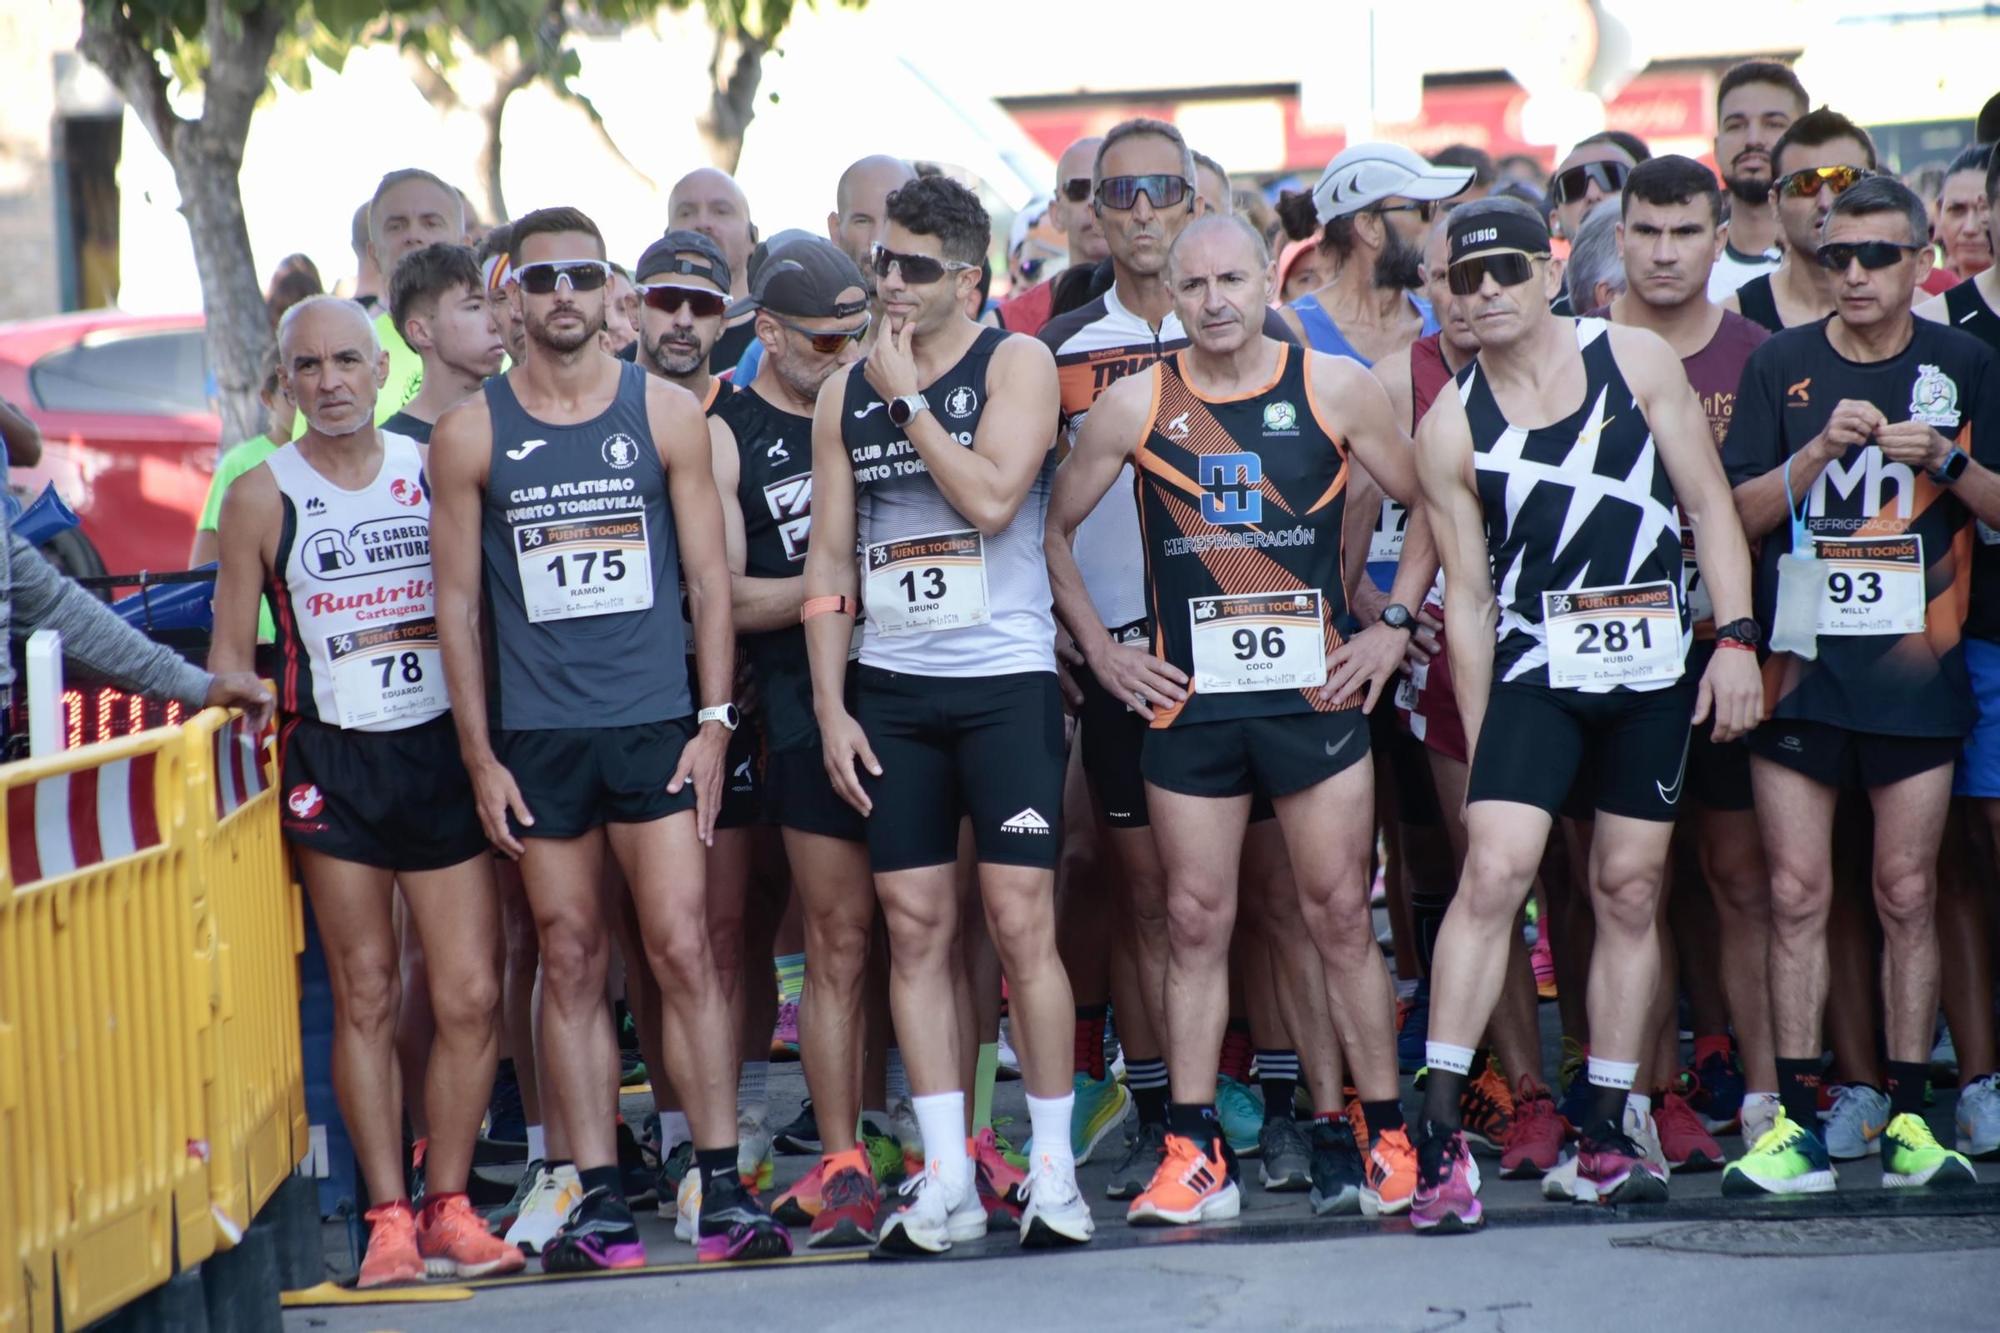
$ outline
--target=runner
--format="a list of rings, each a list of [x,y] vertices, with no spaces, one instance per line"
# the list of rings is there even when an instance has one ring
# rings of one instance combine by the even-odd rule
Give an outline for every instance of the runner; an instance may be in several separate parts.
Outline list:
[[[1748,557],[1701,409],[1670,349],[1653,334],[1553,316],[1546,301],[1554,285],[1547,227],[1522,203],[1497,197],[1463,206],[1451,215],[1450,284],[1480,341],[1480,352],[1420,427],[1418,467],[1447,576],[1446,616],[1453,681],[1473,761],[1465,800],[1470,854],[1435,952],[1418,1188],[1412,1218],[1419,1231],[1479,1226],[1478,1176],[1460,1131],[1460,1099],[1476,1041],[1500,991],[1509,937],[1557,813],[1580,769],[1597,776],[1591,892],[1598,926],[1589,988],[1592,1107],[1580,1129],[1579,1174],[1601,1201],[1665,1198],[1665,1171],[1645,1161],[1623,1127],[1659,971],[1656,907],[1682,777],[1690,720],[1716,716],[1721,741],[1747,730],[1762,705],[1753,657],[1719,652],[1698,686],[1682,677],[1689,637],[1676,500],[1692,521],[1725,642],[1751,641]]]
[[[691,392],[704,412],[712,414],[729,387],[715,376],[712,352],[723,331],[733,269],[722,248],[705,232],[679,228],[667,232],[647,247],[634,272],[641,296],[638,362],[647,372]]]
[[[1127,1214],[1134,1223],[1184,1223],[1235,1216],[1240,1204],[1211,1093],[1226,1012],[1227,964],[1239,861],[1253,789],[1271,796],[1371,1135],[1375,1162],[1411,1156],[1397,1099],[1388,983],[1366,909],[1372,777],[1363,715],[1403,655],[1409,634],[1385,625],[1345,641],[1335,627],[1345,613],[1339,542],[1348,452],[1353,449],[1401,496],[1413,495],[1407,442],[1392,422],[1386,397],[1360,367],[1250,331],[1265,313],[1269,256],[1255,229],[1228,215],[1188,223],[1168,253],[1168,280],[1190,347],[1111,388],[1092,409],[1061,476],[1045,544],[1058,610],[1100,682],[1149,721],[1142,762],[1173,922],[1165,1000],[1173,1101],[1164,1159]],[[1121,644],[1104,627],[1068,543],[1128,464],[1134,465],[1146,559],[1144,596],[1155,630],[1151,649]],[[1368,1196],[1393,1208],[1371,1170]]]
[[[866,817],[870,861],[891,938],[891,997],[927,1159],[906,1200],[880,1223],[879,1248],[893,1254],[935,1254],[987,1231],[968,1150],[953,972],[957,933],[954,876],[961,816],[970,816],[989,928],[1007,973],[1035,1147],[1019,1229],[1024,1245],[1083,1243],[1093,1230],[1069,1153],[1071,992],[1054,947],[1052,898],[1065,756],[1047,577],[1039,552],[1058,402],[1053,364],[1033,340],[976,325],[962,313],[990,239],[990,223],[976,196],[945,176],[913,180],[887,197],[888,226],[872,260],[887,322],[866,362],[827,382],[815,407],[813,535],[805,571],[805,622],[825,765],[840,796]],[[854,714],[844,696],[860,550],[868,587]]]
[[[1992,213],[1986,183],[1993,155],[1993,144],[1973,144],[1964,149],[1948,166],[1938,202],[1936,236],[1944,257],[1941,267],[1959,282],[1975,277],[1993,267],[1995,254],[1990,235]]]
[[[669,224],[672,228],[698,231],[712,239],[721,249],[736,283],[729,294],[740,298],[747,293],[749,259],[759,236],[745,195],[732,177],[716,168],[706,167],[691,171],[674,184],[669,196]],[[719,374],[733,368],[754,338],[754,327],[748,315],[734,316],[715,340],[710,359],[710,369]]]
[[[506,345],[511,365],[518,366],[524,362],[528,350],[528,344],[522,319],[511,301],[507,279],[511,269],[510,249],[512,244],[512,225],[503,221],[490,228],[475,249],[475,255],[481,266],[488,302]]]
[[[872,301],[876,295],[875,279],[870,268],[871,255],[886,226],[886,195],[915,178],[916,173],[904,159],[883,155],[871,155],[849,164],[837,183],[836,209],[828,215],[828,237],[855,264]]]
[[[1048,220],[1067,240],[1068,264],[1062,271],[1001,302],[998,314],[1000,326],[1014,332],[1037,334],[1052,316],[1056,283],[1068,272],[1086,274],[1109,256],[1108,243],[1095,215],[1091,174],[1101,139],[1093,136],[1078,139],[1065,148],[1057,162],[1055,187]]]
[[[702,849],[712,838],[728,732],[734,727],[726,561],[707,439],[697,402],[604,354],[597,343],[610,272],[596,226],[579,211],[542,209],[514,222],[512,284],[533,348],[528,360],[440,419],[431,467],[438,500],[440,627],[459,735],[488,837],[520,864],[540,935],[544,1092],[557,1097],[583,1195],[541,1257],[550,1271],[640,1266],[645,1251],[622,1196],[613,1141],[615,1046],[604,1001],[608,950],[598,876],[608,842],[633,895],[663,998],[668,1072],[687,1101],[703,1188],[698,1250],[704,1260],[788,1254],[789,1238],[738,1180],[729,1083],[736,1047],[707,935]],[[700,671],[698,714],[683,669],[683,631],[668,591],[686,568]],[[481,622],[491,615],[493,731],[489,731]]]
[[[1823,107],[1797,117],[1772,148],[1776,210],[1786,245],[1785,257],[1773,271],[1742,283],[1723,304],[1773,332],[1822,320],[1836,310],[1837,279],[1814,261],[1826,217],[1839,194],[1875,172],[1877,152],[1867,132],[1841,114]]]
[[[470,782],[456,752],[438,647],[421,449],[414,441],[373,427],[374,400],[388,369],[369,319],[352,301],[318,295],[293,306],[278,330],[285,386],[307,420],[306,432],[237,480],[223,498],[211,667],[219,673],[251,668],[260,592],[268,591],[279,616],[282,824],[313,905],[335,994],[334,1056],[339,1103],[374,1206],[358,1285],[369,1287],[439,1276],[474,1277],[520,1269],[524,1256],[489,1233],[464,1193],[497,1059],[499,919],[485,837],[472,810]],[[436,1026],[424,1093],[430,1131],[423,1210],[413,1218],[400,1161],[402,1110],[393,1043],[398,993],[392,901],[398,883],[427,956]]]
[[[482,272],[471,248],[442,242],[411,253],[398,263],[391,282],[390,309],[395,328],[424,361],[422,389],[403,409],[382,423],[382,428],[428,444],[435,421],[445,410],[477,391],[487,378],[499,372],[507,355],[498,324],[487,302]]]
[[[1772,147],[1794,120],[1809,111],[1807,92],[1789,67],[1772,61],[1744,61],[1725,72],[1717,84],[1714,154],[1730,196],[1725,248],[1712,267],[1707,295],[1711,301],[1721,301],[1750,279],[1774,271],[1783,257],[1782,233],[1771,200],[1774,178]]]
[[[404,168],[384,175],[369,205],[368,219],[370,252],[387,285],[404,256],[438,243],[463,244],[464,225],[462,196],[433,173],[417,168]],[[373,322],[378,340],[390,359],[390,373],[376,404],[377,426],[408,405],[421,389],[423,361],[404,339],[389,307],[378,302]]]
[[[1550,228],[1552,236],[1574,241],[1584,219],[1602,200],[1617,195],[1637,161],[1629,150],[1609,133],[1599,133],[1580,140],[1555,168],[1549,184]]]
[[[1767,959],[1770,935],[1769,883],[1752,796],[1748,749],[1742,741],[1717,744],[1712,722],[1695,728],[1689,745],[1686,794],[1695,806],[1685,821],[1719,920],[1720,979],[1749,1086],[1739,1105],[1710,1102],[1709,1126],[1690,1125],[1684,1100],[1664,1083],[1678,1073],[1678,1023],[1671,984],[1662,986],[1660,1046],[1675,1057],[1652,1068],[1662,1147],[1671,1168],[1695,1165],[1691,1152],[1717,1166],[1721,1155],[1707,1133],[1743,1116],[1744,1143],[1754,1143],[1775,1116],[1777,1081],[1771,1045]],[[1739,314],[1720,308],[1707,294],[1719,236],[1721,195],[1710,169],[1686,157],[1669,155],[1641,163],[1625,184],[1618,236],[1627,290],[1610,303],[1610,323],[1648,329],[1672,347],[1701,403],[1718,451],[1728,431],[1745,362],[1769,334]],[[1694,636],[1687,674],[1703,676],[1717,647],[1709,596],[1697,573],[1689,578],[1688,597]],[[1726,1035],[1697,1033],[1695,1041],[1697,1087],[1719,1094],[1737,1080]],[[1706,960],[1684,958],[1682,976],[1689,991],[1698,989],[1692,971],[1706,968]],[[1695,549],[1693,529],[1681,524],[1684,564]]]
[[[2000,420],[2000,375],[1991,350],[1967,333],[1911,316],[1911,297],[1931,260],[1923,202],[1893,177],[1862,180],[1833,201],[1816,259],[1838,286],[1832,318],[1776,336],[1750,358],[1724,453],[1748,534],[1760,538],[1758,614],[1771,628],[1772,719],[1751,735],[1752,775],[1772,881],[1771,995],[1782,1111],[1775,1125],[1723,1176],[1725,1194],[1830,1192],[1837,1182],[1815,1123],[1821,1059],[1820,1018],[1829,983],[1825,930],[1833,883],[1829,858],[1835,802],[1842,789],[1864,789],[1875,816],[1873,894],[1881,925],[1887,1125],[1876,1124],[1885,1186],[1971,1184],[1970,1162],[1935,1142],[1922,1114],[1938,994],[1935,873],[1956,758],[1978,715],[1960,637],[1989,623],[1984,596],[1971,622],[1973,519],[2000,524],[2000,482],[1986,425]]]

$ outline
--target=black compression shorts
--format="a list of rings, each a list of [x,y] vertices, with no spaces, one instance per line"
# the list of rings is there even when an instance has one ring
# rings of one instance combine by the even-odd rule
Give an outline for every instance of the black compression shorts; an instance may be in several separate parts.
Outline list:
[[[1686,675],[1669,688],[1644,692],[1591,693],[1522,683],[1499,683],[1492,688],[1468,779],[1467,803],[1496,800],[1532,805],[1554,814],[1599,812],[1655,821],[1673,821],[1684,785],[1695,685]],[[1564,810],[1573,785],[1577,785],[1576,808]]]

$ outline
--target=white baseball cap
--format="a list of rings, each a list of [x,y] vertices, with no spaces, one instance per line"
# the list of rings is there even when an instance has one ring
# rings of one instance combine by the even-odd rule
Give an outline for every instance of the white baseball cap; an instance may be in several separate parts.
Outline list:
[[[1398,196],[1420,202],[1443,200],[1458,195],[1470,185],[1475,172],[1470,168],[1434,166],[1412,150],[1394,143],[1375,142],[1348,146],[1329,163],[1312,192],[1318,220],[1323,223],[1359,212],[1381,200]]]

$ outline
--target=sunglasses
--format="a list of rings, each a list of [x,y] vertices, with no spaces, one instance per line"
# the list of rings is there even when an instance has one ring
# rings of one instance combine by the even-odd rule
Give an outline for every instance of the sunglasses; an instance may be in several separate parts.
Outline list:
[[[709,318],[723,315],[727,302],[721,293],[663,284],[641,287],[641,296],[645,305],[668,315],[675,315],[685,306],[690,307],[695,318]]]
[[[1815,253],[1818,262],[1822,267],[1835,272],[1845,272],[1856,259],[1866,271],[1876,271],[1892,267],[1909,255],[1925,247],[1877,240],[1855,243],[1831,243],[1820,246]]]
[[[1593,162],[1579,165],[1560,172],[1556,178],[1556,195],[1559,202],[1565,203],[1578,201],[1584,198],[1591,184],[1595,183],[1604,195],[1620,192],[1631,170],[1623,164],[1616,162]]]
[[[1847,165],[1838,165],[1805,169],[1789,173],[1778,180],[1777,191],[1784,196],[1796,198],[1810,198],[1818,196],[1824,188],[1830,188],[1836,196],[1875,173],[1866,169]]]
[[[865,316],[861,325],[852,329],[824,332],[809,329],[765,310],[763,313],[775,323],[805,338],[815,352],[826,356],[839,352],[850,342],[858,343],[866,335],[872,319]]]
[[[1061,192],[1072,203],[1083,203],[1091,197],[1092,185],[1090,178],[1072,178],[1062,183]]]
[[[1500,251],[1472,256],[1452,264],[1447,271],[1447,282],[1451,294],[1467,297],[1478,292],[1489,273],[1501,287],[1510,287],[1527,282],[1533,275],[1533,256],[1517,251]]]
[[[513,269],[509,280],[517,283],[530,295],[547,295],[557,291],[559,283],[567,282],[572,292],[587,292],[601,289],[608,283],[611,271],[609,263],[601,260],[558,260],[536,262],[517,266]]]
[[[904,283],[912,285],[928,285],[939,281],[946,273],[975,269],[976,265],[960,261],[937,259],[929,256],[906,254],[892,251],[878,244],[872,249],[872,266],[877,279],[887,279],[892,267],[899,269]]]
[[[1097,201],[1104,207],[1118,211],[1126,211],[1135,207],[1140,195],[1144,194],[1153,209],[1163,209],[1178,206],[1194,192],[1192,186],[1186,178],[1177,175],[1150,174],[1146,175],[1108,177],[1098,182],[1096,188]]]
[[[1395,205],[1380,205],[1364,210],[1378,214],[1384,214],[1402,212],[1416,212],[1421,222],[1430,223],[1438,213],[1439,205],[1436,201],[1421,201]]]

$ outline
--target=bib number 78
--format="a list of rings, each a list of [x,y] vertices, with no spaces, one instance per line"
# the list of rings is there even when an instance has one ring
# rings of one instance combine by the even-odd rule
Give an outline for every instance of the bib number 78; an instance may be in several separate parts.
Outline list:
[[[380,686],[384,689],[388,688],[400,668],[401,680],[409,684],[421,683],[424,675],[422,660],[417,652],[407,651],[399,655],[393,654],[368,659],[369,665],[381,671]]]

